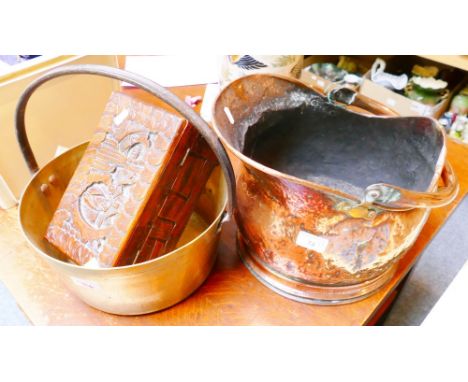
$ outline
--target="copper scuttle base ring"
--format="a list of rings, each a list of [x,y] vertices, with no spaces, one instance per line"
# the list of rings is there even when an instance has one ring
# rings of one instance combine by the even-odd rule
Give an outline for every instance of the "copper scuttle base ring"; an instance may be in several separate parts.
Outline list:
[[[317,305],[341,305],[356,302],[364,299],[376,293],[389,282],[394,275],[398,266],[398,261],[383,273],[373,279],[355,285],[339,286],[329,286],[306,283],[299,281],[295,282],[290,278],[284,277],[259,259],[259,257],[249,251],[246,246],[239,232],[237,232],[236,239],[237,252],[242,262],[254,277],[264,285],[278,294],[284,297],[298,302]],[[326,299],[328,295],[331,299]]]

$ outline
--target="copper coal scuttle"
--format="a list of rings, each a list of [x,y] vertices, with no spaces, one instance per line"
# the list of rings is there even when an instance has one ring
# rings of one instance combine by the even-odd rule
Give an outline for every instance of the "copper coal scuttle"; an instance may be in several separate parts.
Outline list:
[[[357,96],[346,89],[336,89],[326,98],[297,80],[261,74],[241,78],[228,85],[217,98],[213,111],[214,127],[219,137],[235,161],[237,202],[236,219],[238,226],[238,250],[245,265],[261,282],[282,295],[303,302],[331,304],[355,301],[374,292],[391,278],[402,255],[413,244],[427,219],[431,208],[443,206],[451,202],[457,194],[458,182],[446,158],[445,133],[434,119],[422,117],[388,117],[392,112],[368,99]],[[345,101],[357,106],[349,106],[335,101],[340,94]]]

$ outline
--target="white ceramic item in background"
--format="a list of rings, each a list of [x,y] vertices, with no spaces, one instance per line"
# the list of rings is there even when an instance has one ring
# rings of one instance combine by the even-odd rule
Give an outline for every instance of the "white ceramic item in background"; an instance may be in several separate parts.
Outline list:
[[[374,82],[391,90],[400,90],[404,89],[408,82],[408,77],[406,74],[396,75],[384,72],[386,66],[386,62],[378,57],[373,64],[371,70],[371,80]]]
[[[299,78],[303,65],[303,55],[229,55],[221,57],[220,68],[220,76],[219,81],[221,86],[223,87],[234,80],[245,75],[256,73],[267,73],[284,75]]]
[[[422,88],[427,89],[436,90],[440,90],[445,89],[448,85],[449,84],[445,81],[431,77],[426,77],[412,76],[411,81]]]

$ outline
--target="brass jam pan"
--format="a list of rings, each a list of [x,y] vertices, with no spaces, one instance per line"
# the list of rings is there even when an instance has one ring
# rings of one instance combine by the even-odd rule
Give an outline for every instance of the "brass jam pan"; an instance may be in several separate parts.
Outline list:
[[[86,303],[102,311],[122,315],[135,315],[153,312],[172,306],[190,295],[201,285],[210,272],[216,258],[216,248],[222,224],[227,220],[226,207],[231,212],[234,192],[233,171],[224,149],[207,124],[187,105],[165,88],[141,76],[118,69],[94,65],[81,65],[55,69],[34,81],[24,92],[18,103],[16,117],[17,138],[28,166],[34,175],[24,191],[19,204],[19,217],[21,227],[26,238],[42,259],[58,272],[65,283],[72,292]],[[221,164],[213,172],[200,197],[189,224],[176,249],[156,259],[133,265],[101,269],[87,268],[70,263],[64,256],[44,239],[45,232],[63,194],[87,146],[87,142],[77,146],[50,161],[39,170],[28,140],[25,129],[24,118],[27,102],[37,87],[51,79],[69,74],[89,74],[110,77],[129,82],[146,90],[174,108],[199,130],[210,145]]]

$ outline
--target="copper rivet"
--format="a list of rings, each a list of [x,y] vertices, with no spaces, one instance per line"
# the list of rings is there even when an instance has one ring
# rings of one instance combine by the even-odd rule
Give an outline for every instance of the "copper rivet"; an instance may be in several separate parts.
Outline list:
[[[50,175],[48,179],[51,184],[56,184],[57,178],[53,173],[52,175]]]
[[[42,193],[45,193],[48,189],[49,188],[47,184],[41,184],[40,189]]]

